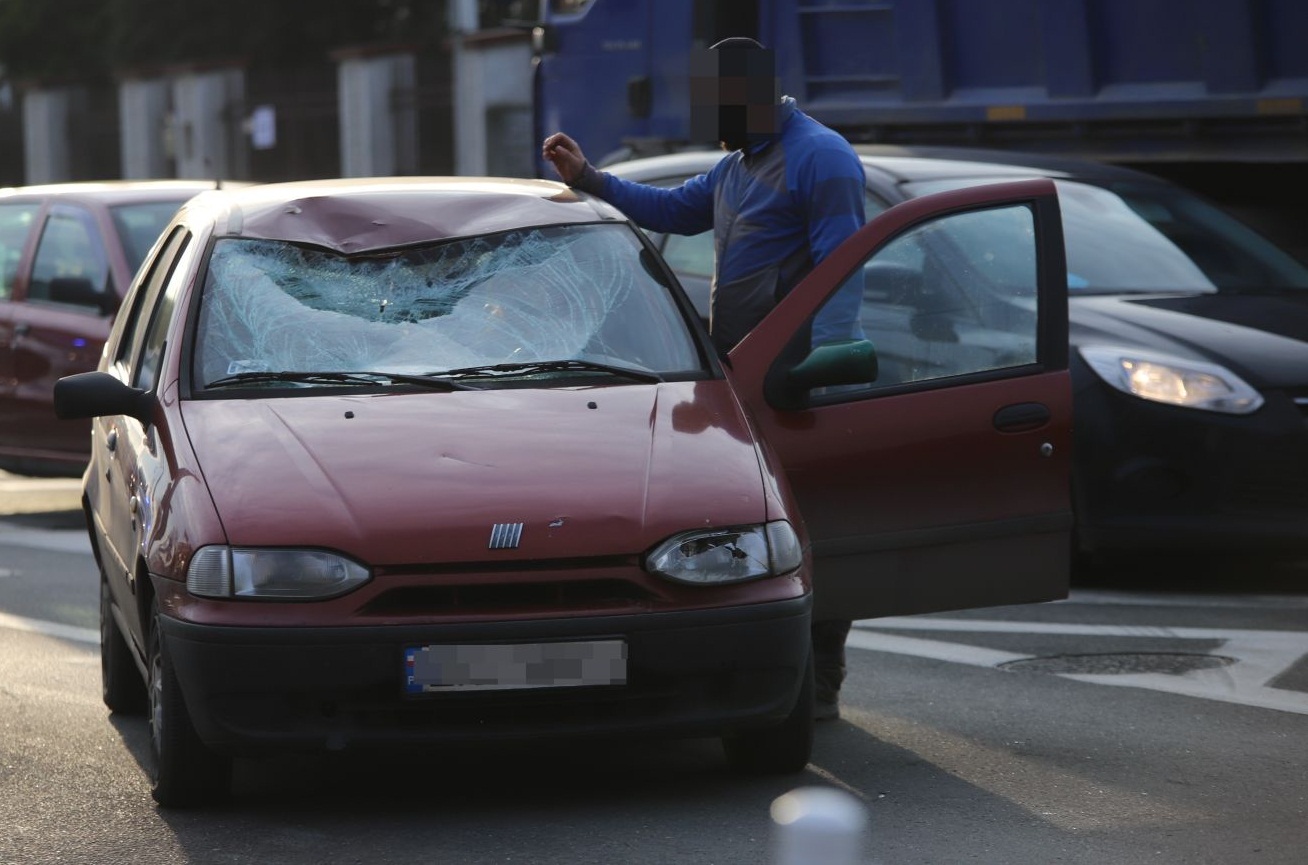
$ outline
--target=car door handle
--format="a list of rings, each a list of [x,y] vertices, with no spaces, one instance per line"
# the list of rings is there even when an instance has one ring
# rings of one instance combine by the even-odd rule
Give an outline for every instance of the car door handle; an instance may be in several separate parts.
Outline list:
[[[112,429],[107,434],[105,442],[106,448],[111,452],[115,452],[118,439],[118,433],[116,429]]]
[[[1008,433],[1021,432],[1037,429],[1050,421],[1052,415],[1047,406],[1039,403],[1018,403],[1001,408],[993,415],[993,425],[999,431]]]

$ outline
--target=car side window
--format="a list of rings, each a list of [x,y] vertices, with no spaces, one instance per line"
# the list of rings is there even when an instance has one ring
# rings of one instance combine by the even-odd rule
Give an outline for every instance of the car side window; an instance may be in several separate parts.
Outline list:
[[[1038,306],[1037,249],[1034,214],[1026,206],[1006,206],[947,215],[910,229],[876,251],[826,303],[848,302],[850,293],[861,294],[857,320],[878,354],[877,381],[818,397],[848,397],[852,391],[872,393],[889,388],[932,385],[953,377],[1023,367],[1037,362]]]
[[[148,315],[165,283],[180,250],[190,236],[185,229],[179,227],[174,230],[153,260],[146,264],[143,274],[138,277],[119,314],[121,332],[115,335],[116,340],[112,347],[114,364],[124,367],[128,367],[138,355],[148,322]]]
[[[184,281],[182,276],[187,269],[179,266],[186,256],[190,234],[179,228],[170,241],[153,277],[159,278],[163,284],[162,290],[150,292],[155,301],[142,309],[149,314],[149,323],[131,381],[132,385],[147,391],[154,390],[158,382],[164,352],[174,313]],[[170,250],[174,253],[170,256],[166,254]]]
[[[0,300],[8,300],[12,294],[22,253],[32,229],[35,218],[40,206],[38,203],[21,203],[17,204],[0,204]]]
[[[30,301],[66,304],[100,312],[107,308],[105,298],[113,289],[106,255],[90,214],[82,209],[63,206],[53,210],[44,225],[35,255],[27,296]]]

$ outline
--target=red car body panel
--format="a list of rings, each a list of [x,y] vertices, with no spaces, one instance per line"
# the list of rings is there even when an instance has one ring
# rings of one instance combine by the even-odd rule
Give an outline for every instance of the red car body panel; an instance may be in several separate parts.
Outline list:
[[[818,619],[929,612],[954,607],[1048,600],[1050,563],[1065,569],[1070,523],[1071,384],[1058,326],[1066,323],[1065,274],[1056,193],[1051,181],[1040,180],[969,188],[900,204],[869,223],[825,260],[729,355],[738,388],[787,473],[815,545]],[[1018,194],[1031,195],[1038,233],[1046,234],[1040,262],[1042,329],[1039,350],[1050,370],[953,387],[886,395],[800,411],[778,410],[769,404],[765,383],[778,351],[871,251],[929,215],[969,210]],[[1000,430],[1001,411],[1039,405],[1046,420],[1020,428]]]
[[[380,567],[433,562],[508,562],[629,555],[690,527],[761,523],[782,514],[764,498],[757,449],[726,381],[600,387],[529,389],[249,400],[190,400],[182,404],[182,415],[229,540],[233,545],[330,547]],[[522,542],[517,549],[488,551],[492,525],[523,522]]]

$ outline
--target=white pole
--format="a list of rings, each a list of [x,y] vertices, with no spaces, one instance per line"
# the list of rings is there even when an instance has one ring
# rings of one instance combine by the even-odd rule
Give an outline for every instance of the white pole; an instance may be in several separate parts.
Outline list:
[[[770,811],[773,824],[774,865],[857,865],[860,859],[868,817],[863,806],[856,797],[839,789],[827,787],[807,787],[794,790],[779,797],[772,803]]]

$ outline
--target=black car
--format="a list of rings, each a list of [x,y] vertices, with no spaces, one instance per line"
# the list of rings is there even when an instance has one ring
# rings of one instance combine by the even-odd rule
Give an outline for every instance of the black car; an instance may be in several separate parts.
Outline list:
[[[1147,174],[1087,161],[976,150],[868,146],[858,148],[865,169],[867,218],[907,199],[957,187],[1035,177],[1053,178],[1059,190],[1066,245],[1075,412],[1074,486],[1077,548],[1082,554],[1147,552],[1188,557],[1216,553],[1294,555],[1308,552],[1308,267],[1199,196]],[[933,345],[965,343],[994,329],[976,326],[996,309],[988,296],[1007,265],[997,250],[992,272],[947,293],[923,291],[921,243],[941,240],[906,239],[899,261],[864,273],[863,327],[877,349],[888,394],[950,376],[950,369],[932,364]],[[656,237],[660,246],[705,318],[714,260],[710,235]],[[723,154],[704,151],[633,160],[604,168],[623,178],[669,187],[710,168]],[[1003,353],[1004,346],[976,343],[975,352]]]

